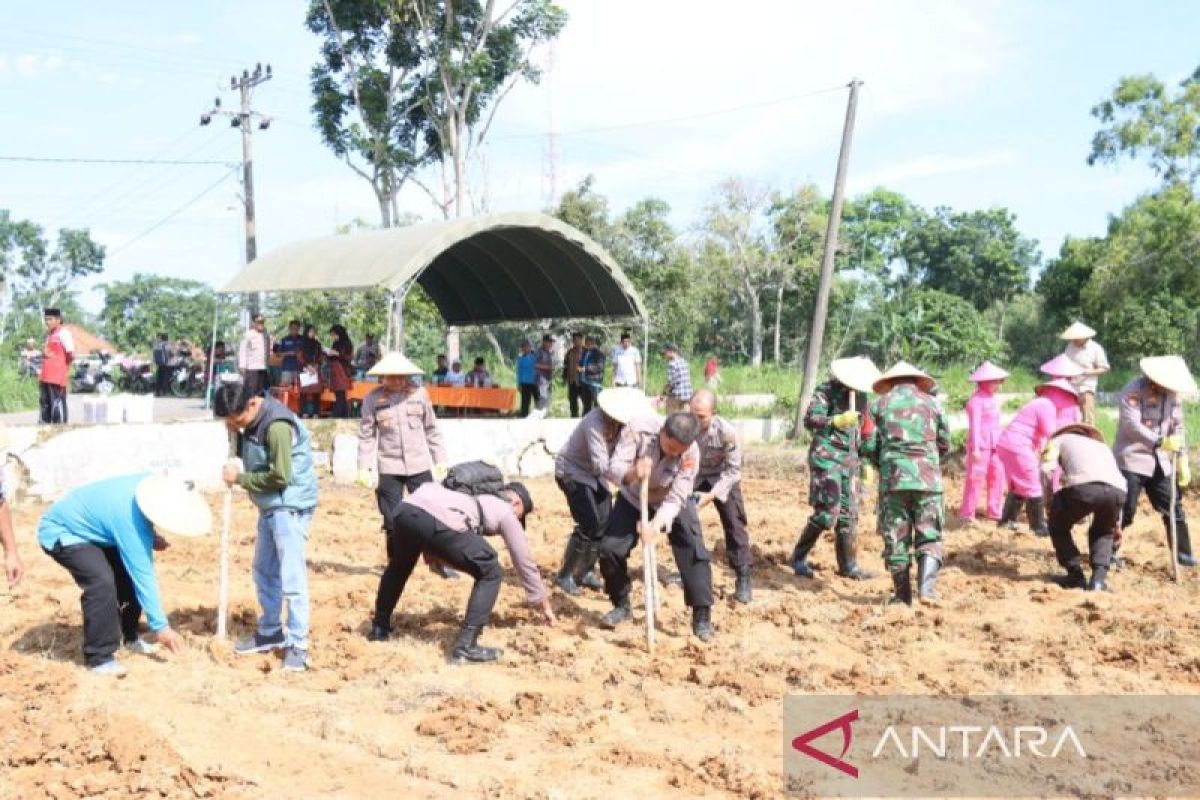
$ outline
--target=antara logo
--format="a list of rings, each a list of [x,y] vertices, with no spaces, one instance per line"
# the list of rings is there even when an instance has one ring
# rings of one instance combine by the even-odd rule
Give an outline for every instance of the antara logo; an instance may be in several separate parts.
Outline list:
[[[792,740],[792,747],[799,752],[856,779],[859,774],[858,768],[843,759],[852,744],[852,731],[851,724],[859,719],[859,711],[855,709],[806,732]],[[809,743],[837,729],[842,730],[843,745],[840,754],[836,757],[814,747]]]

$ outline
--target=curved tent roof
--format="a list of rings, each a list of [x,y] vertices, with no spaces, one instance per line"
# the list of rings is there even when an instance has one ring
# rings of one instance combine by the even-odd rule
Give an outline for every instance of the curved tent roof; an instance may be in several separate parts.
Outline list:
[[[331,236],[287,244],[248,264],[221,292],[228,293],[384,288],[393,291],[418,281],[433,301],[448,324],[472,324],[544,318],[645,316],[645,310],[634,288],[612,257],[582,232],[552,217],[535,213],[508,213]]]

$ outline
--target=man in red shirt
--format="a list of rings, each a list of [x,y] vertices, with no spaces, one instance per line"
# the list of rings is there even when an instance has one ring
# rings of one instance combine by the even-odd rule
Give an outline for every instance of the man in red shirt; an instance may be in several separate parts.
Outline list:
[[[69,381],[69,368],[74,356],[74,343],[70,332],[63,326],[61,311],[56,308],[46,308],[44,312],[44,320],[48,333],[43,350],[43,360],[39,377],[40,399],[40,419],[43,424],[64,424],[68,423],[67,398],[67,388]]]

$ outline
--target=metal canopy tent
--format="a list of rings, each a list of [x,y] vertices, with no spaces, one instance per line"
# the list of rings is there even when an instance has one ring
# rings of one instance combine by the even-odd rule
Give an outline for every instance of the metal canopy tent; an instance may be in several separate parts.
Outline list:
[[[420,283],[449,325],[474,325],[508,321],[577,317],[641,317],[648,337],[648,318],[640,297],[611,255],[577,228],[539,213],[506,213],[332,236],[287,244],[246,265],[236,277],[220,290],[219,294],[383,288],[390,293],[392,305],[387,336],[388,347],[403,346],[403,299],[413,283]]]

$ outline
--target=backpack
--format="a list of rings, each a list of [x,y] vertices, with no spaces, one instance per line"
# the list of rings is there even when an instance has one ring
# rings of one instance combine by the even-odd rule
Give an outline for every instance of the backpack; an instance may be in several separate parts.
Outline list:
[[[449,468],[442,484],[445,488],[472,496],[475,500],[479,515],[479,525],[471,531],[477,534],[482,534],[483,511],[477,497],[484,494],[498,495],[505,485],[503,475],[499,468],[486,462],[476,460],[455,465]]]

